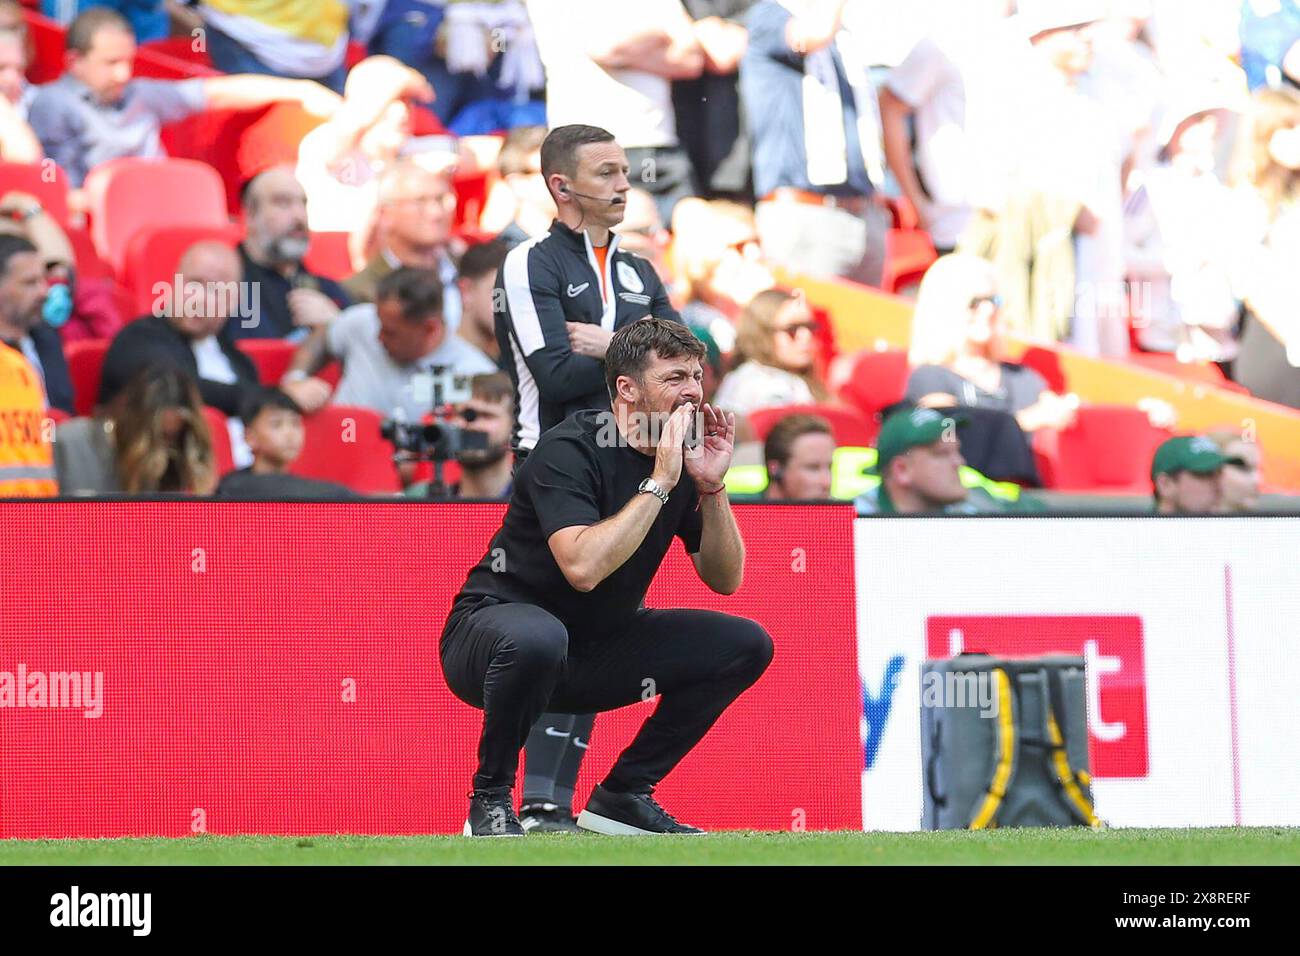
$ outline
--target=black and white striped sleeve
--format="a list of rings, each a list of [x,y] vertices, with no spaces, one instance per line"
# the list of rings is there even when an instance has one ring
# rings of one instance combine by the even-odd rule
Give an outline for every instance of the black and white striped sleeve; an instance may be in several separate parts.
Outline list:
[[[566,403],[605,388],[604,364],[596,359],[575,354],[571,348],[561,301],[562,277],[535,243],[525,243],[515,247],[507,256],[500,275],[511,335],[518,352],[535,382],[541,401],[548,403]]]

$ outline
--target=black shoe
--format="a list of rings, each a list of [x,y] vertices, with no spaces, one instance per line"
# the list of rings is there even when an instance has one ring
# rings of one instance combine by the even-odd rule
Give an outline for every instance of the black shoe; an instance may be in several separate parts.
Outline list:
[[[463,831],[465,836],[524,836],[525,832],[515,812],[510,788],[500,788],[489,790],[476,790],[470,793],[469,815]]]
[[[569,809],[550,802],[538,802],[522,805],[519,811],[519,818],[525,833],[545,833],[578,832],[578,827],[575,819]]]
[[[577,819],[577,826],[583,830],[612,835],[703,834],[702,830],[679,822],[660,806],[650,793],[613,793],[598,785],[593,791],[585,808]]]

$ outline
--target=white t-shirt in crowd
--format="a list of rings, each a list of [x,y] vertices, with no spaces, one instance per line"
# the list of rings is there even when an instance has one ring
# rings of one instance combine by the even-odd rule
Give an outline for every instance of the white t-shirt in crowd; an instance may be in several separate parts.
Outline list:
[[[547,78],[548,125],[552,128],[572,124],[585,124],[606,128],[625,148],[675,146],[678,142],[669,80],[648,72],[628,69],[608,70],[598,65],[586,52],[592,36],[591,25],[616,20],[621,24],[634,21],[648,31],[685,15],[680,0],[640,0],[636,3],[612,3],[607,0],[528,0],[527,6]]]
[[[228,384],[237,384],[238,377],[229,359],[221,349],[215,336],[209,336],[203,339],[192,342],[191,347],[196,359],[198,378]],[[227,428],[231,442],[232,456],[236,469],[252,466],[254,456],[245,438],[243,421],[237,416],[227,416]]]
[[[432,409],[422,404],[413,387],[415,375],[438,366],[449,367],[455,375],[474,375],[495,372],[499,368],[486,354],[450,330],[446,332],[439,346],[413,364],[397,366],[379,340],[380,323],[375,305],[366,303],[349,308],[332,321],[327,332],[328,351],[343,363],[343,374],[332,400],[333,404],[367,407],[385,416],[400,415],[408,422],[419,422]]]
[[[925,189],[935,205],[930,231],[936,245],[943,249],[955,246],[970,217],[972,207],[980,202],[979,190],[986,189],[992,177],[1005,175],[998,158],[1007,152],[1009,135],[1004,118],[1016,99],[1027,45],[1003,20],[957,30],[948,30],[922,38],[884,81],[891,92],[915,110],[916,164]]]

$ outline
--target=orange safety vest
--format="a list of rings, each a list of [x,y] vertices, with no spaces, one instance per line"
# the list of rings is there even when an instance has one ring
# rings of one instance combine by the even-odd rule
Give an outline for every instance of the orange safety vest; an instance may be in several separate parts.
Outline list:
[[[0,342],[0,497],[52,497],[58,494],[50,435],[53,425],[47,418],[42,386],[35,370],[21,353]]]

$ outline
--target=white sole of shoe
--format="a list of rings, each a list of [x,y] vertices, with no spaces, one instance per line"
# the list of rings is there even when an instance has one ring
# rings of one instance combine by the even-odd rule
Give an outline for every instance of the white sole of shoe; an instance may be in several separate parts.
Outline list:
[[[577,818],[577,824],[580,829],[600,834],[616,836],[691,836],[703,834],[675,834],[646,830],[599,815],[584,809]]]

